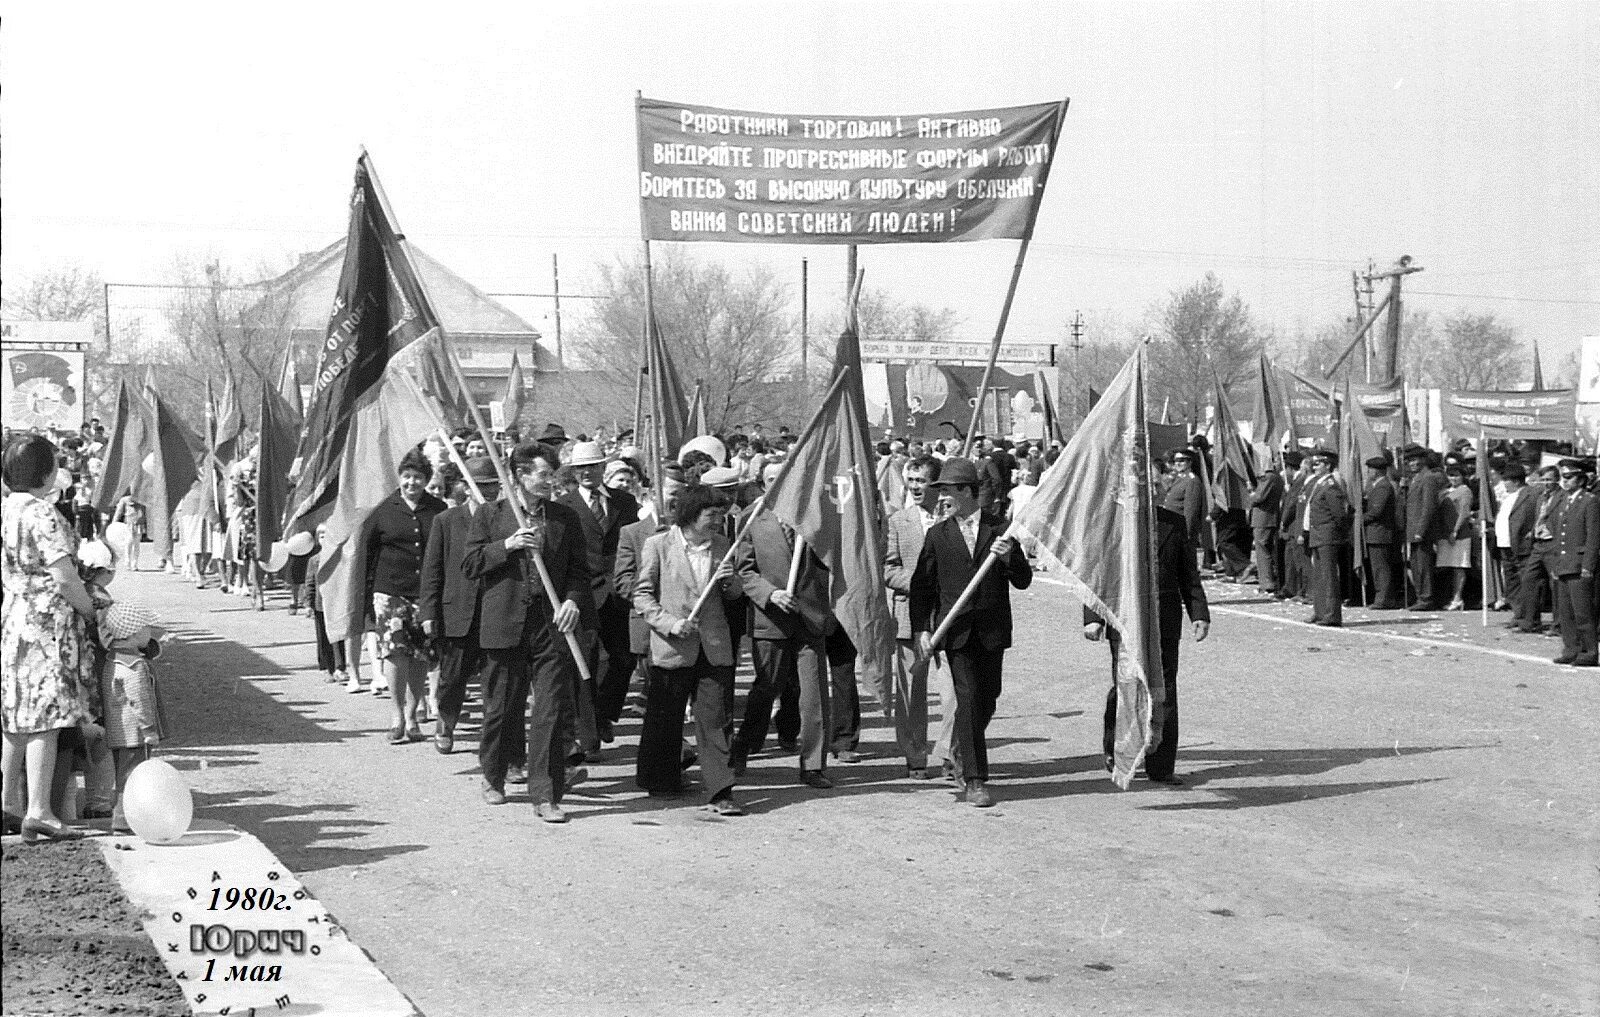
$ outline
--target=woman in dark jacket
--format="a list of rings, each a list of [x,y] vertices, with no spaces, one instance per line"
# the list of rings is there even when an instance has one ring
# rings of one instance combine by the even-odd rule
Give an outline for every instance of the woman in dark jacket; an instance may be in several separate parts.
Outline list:
[[[398,464],[399,489],[373,509],[364,522],[361,541],[365,551],[365,588],[371,629],[377,634],[377,654],[393,700],[394,723],[388,735],[391,745],[423,740],[417,713],[425,693],[427,673],[433,664],[434,648],[423,630],[417,609],[421,568],[433,520],[447,505],[424,489],[432,475],[432,464],[415,448]]]

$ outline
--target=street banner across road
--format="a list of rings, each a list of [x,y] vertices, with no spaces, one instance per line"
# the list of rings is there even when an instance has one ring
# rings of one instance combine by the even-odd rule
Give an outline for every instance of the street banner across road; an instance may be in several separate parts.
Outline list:
[[[641,221],[645,240],[836,244],[916,243],[1026,238],[1043,192],[1066,102],[952,113],[852,117],[757,113],[642,99],[637,100]]]
[[[1577,400],[1575,391],[1570,389],[1539,392],[1472,391],[1458,390],[1444,392],[1441,404],[1443,428],[1452,437],[1474,438],[1480,431],[1492,438],[1569,441],[1575,437]]]

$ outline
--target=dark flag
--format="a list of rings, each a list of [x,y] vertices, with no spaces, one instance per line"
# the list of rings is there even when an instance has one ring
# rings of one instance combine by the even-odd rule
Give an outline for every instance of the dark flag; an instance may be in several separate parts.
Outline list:
[[[828,569],[831,606],[841,626],[857,648],[861,674],[886,710],[890,705],[889,682],[896,627],[884,591],[883,555],[886,544],[885,522],[877,487],[864,393],[853,292],[844,332],[839,337],[831,383],[823,402],[798,439],[765,496],[765,506],[795,530]]]
[[[176,418],[153,388],[146,388],[142,396],[124,382],[119,383],[115,423],[95,498],[96,509],[110,513],[121,496],[130,493],[145,506],[148,532],[160,557],[172,560],[171,520],[175,509],[197,480],[196,453]]]
[[[1532,342],[1532,376],[1531,391],[1538,392],[1545,392],[1545,386],[1538,343],[1536,339]],[[1480,457],[1485,453],[1480,452]]]
[[[710,434],[707,419],[703,379],[696,379],[686,415],[686,437],[694,437]]]
[[[1034,373],[1035,393],[1044,417],[1043,426],[1043,440],[1064,440],[1064,433],[1053,397],[1042,369],[1036,368]],[[1093,391],[1091,387],[1090,391],[1092,399]]]
[[[1287,437],[1292,443],[1296,437],[1292,413],[1290,412],[1288,385],[1264,354],[1259,357],[1254,380],[1252,415],[1252,432],[1254,441],[1269,447],[1276,456],[1281,450]]]
[[[1233,417],[1231,408],[1219,377],[1214,373],[1215,394],[1214,419],[1217,433],[1216,444],[1216,468],[1213,483],[1215,504],[1226,510],[1239,509],[1248,510],[1258,479],[1253,453],[1244,440]]]
[[[514,351],[508,376],[506,389],[502,398],[502,428],[506,429],[517,426],[524,405],[525,391],[525,380],[517,353]]]
[[[1161,674],[1158,593],[1155,577],[1155,511],[1147,466],[1150,456],[1145,400],[1145,355],[1142,345],[1121,369],[1010,526],[1009,534],[1025,534],[1038,542],[1038,555],[1062,574],[1070,590],[1122,637],[1113,658],[1117,705],[1112,778],[1125,790],[1149,747],[1158,741],[1165,686],[1150,679]]]
[[[286,512],[290,488],[289,472],[293,462],[303,422],[296,407],[288,402],[281,387],[263,385],[260,412],[259,453],[256,474],[255,546],[258,561],[280,563],[273,551],[284,535],[281,528]],[[280,561],[287,562],[286,552]]]
[[[224,364],[222,393],[216,408],[216,428],[211,447],[212,454],[223,470],[239,457],[240,441],[245,429],[245,422],[241,404],[241,397],[233,372]]]
[[[1348,378],[1344,381],[1343,398],[1338,437],[1338,451],[1340,455],[1339,473],[1348,500],[1356,515],[1351,527],[1352,535],[1353,561],[1358,570],[1365,570],[1366,550],[1364,527],[1360,519],[1365,487],[1365,460],[1384,454],[1384,447],[1374,431],[1357,398],[1353,395]]]
[[[293,533],[324,521],[328,528],[317,576],[330,641],[359,631],[365,608],[362,601],[363,550],[354,539],[367,513],[395,489],[399,459],[445,421],[448,406],[460,406],[467,397],[454,382],[460,371],[383,195],[369,156],[364,151],[358,160],[343,267],[317,369],[298,452],[289,472],[293,479],[282,533]]]
[[[304,416],[304,408],[297,368],[295,362],[292,343],[285,351],[285,357],[278,383],[279,394],[296,419],[303,422]]]
[[[644,370],[647,401],[645,409],[650,423],[644,428],[645,448],[650,457],[651,468],[669,455],[675,455],[687,438],[695,436],[689,433],[688,402],[683,384],[661,333],[653,308],[647,308],[648,326]]]

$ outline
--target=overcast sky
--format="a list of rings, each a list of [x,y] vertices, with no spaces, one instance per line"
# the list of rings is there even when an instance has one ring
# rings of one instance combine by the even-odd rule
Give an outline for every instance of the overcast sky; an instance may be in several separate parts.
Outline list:
[[[582,292],[596,262],[639,251],[633,95],[778,113],[917,114],[1072,99],[1008,334],[1017,341],[1058,341],[1074,309],[1137,318],[1167,294],[1213,271],[1283,334],[1351,313],[1350,269],[1408,254],[1427,270],[1407,281],[1412,308],[1492,311],[1544,346],[1548,371],[1586,334],[1600,334],[1600,4],[1060,4],[709,3],[452,5],[425,9],[375,4],[31,4],[9,11],[0,34],[4,278],[78,261],[115,282],[163,281],[176,254],[214,255],[241,269],[323,246],[341,236],[357,148],[367,146],[409,239],[485,290],[548,291],[552,252],[561,256],[563,290]],[[991,336],[1015,253],[1015,241],[862,248],[868,283],[903,299],[956,308],[964,339]],[[812,308],[843,300],[844,248],[693,244],[697,257],[765,260],[798,286],[800,257],[810,258]]]

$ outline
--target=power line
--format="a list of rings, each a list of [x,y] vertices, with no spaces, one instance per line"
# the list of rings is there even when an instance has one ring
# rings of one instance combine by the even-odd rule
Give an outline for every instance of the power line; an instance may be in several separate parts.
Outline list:
[[[1600,306],[1600,300],[1592,300],[1557,298],[1517,297],[1513,296],[1475,293],[1461,293],[1434,291],[1408,290],[1409,294],[1447,297],[1555,304],[1570,304]]]

